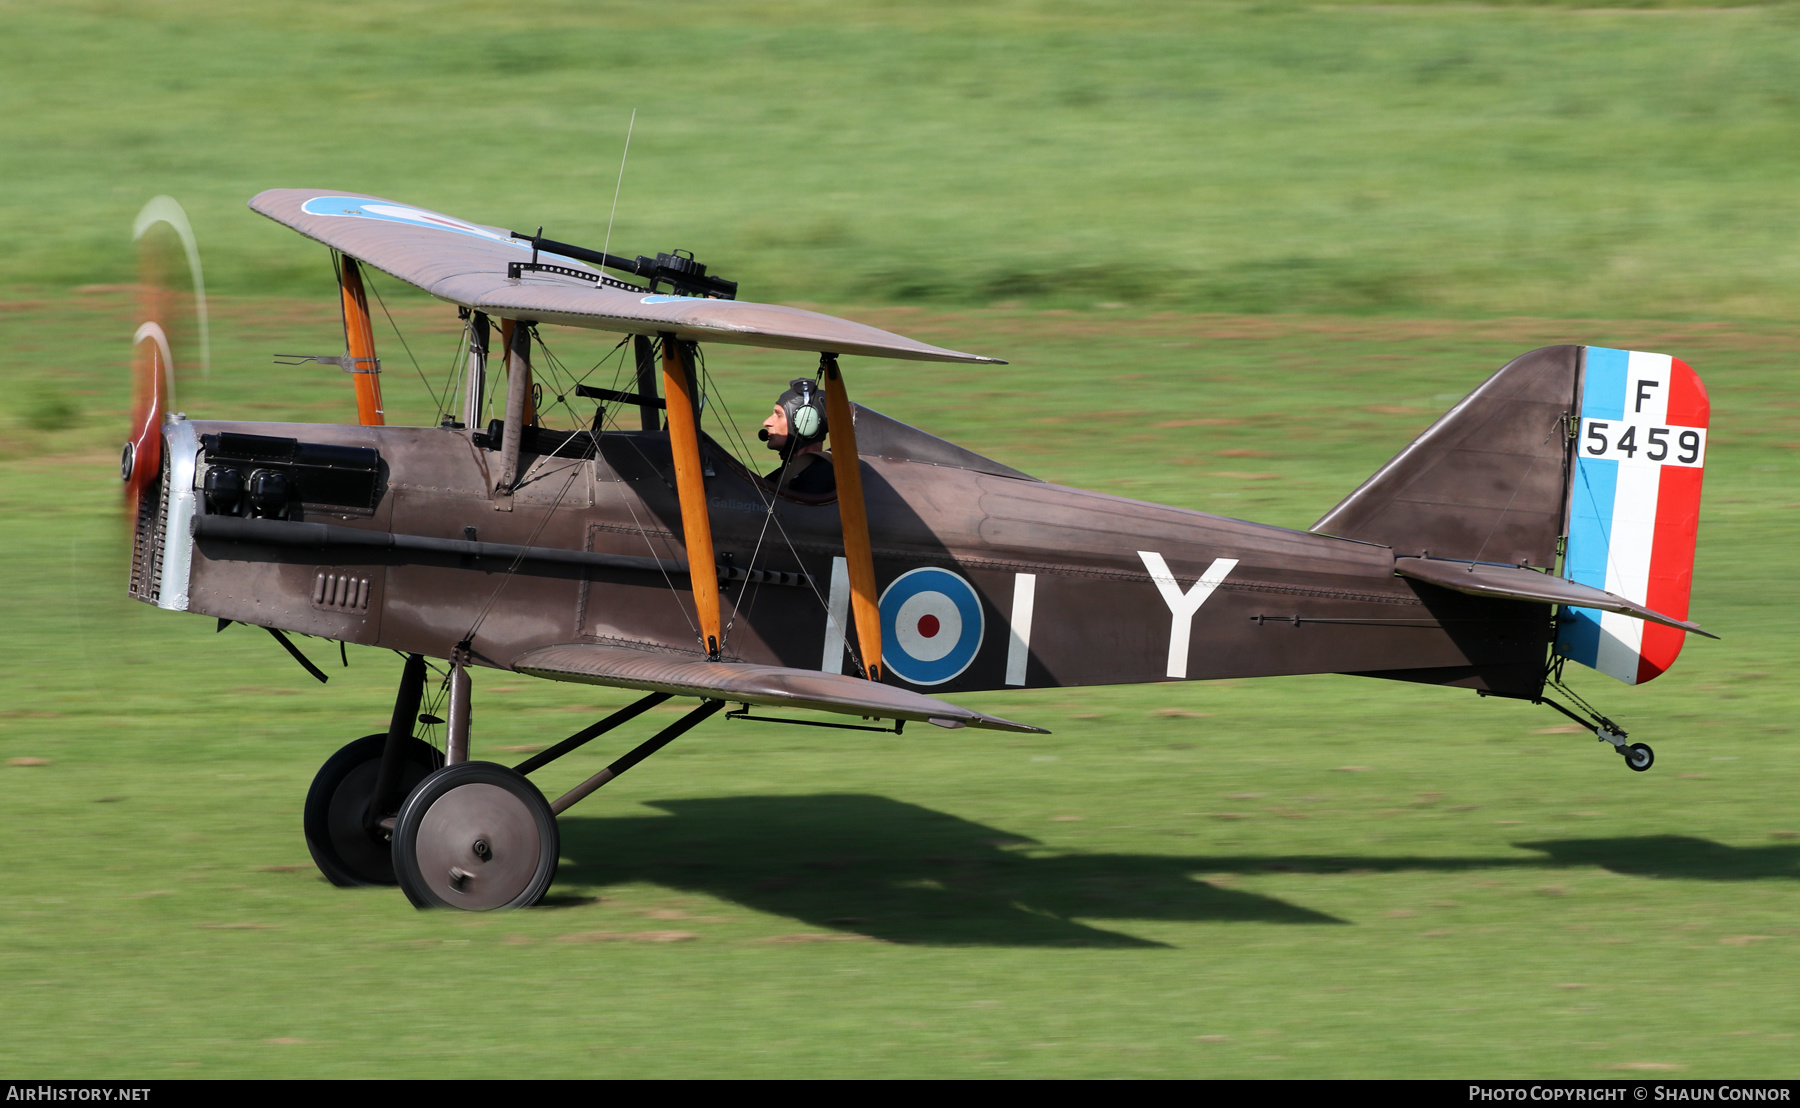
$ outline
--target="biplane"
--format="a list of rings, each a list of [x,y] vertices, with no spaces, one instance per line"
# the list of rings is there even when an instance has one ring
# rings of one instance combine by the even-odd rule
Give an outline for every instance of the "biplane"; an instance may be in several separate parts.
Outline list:
[[[1563,684],[1570,661],[1637,685],[1667,671],[1696,625],[1687,619],[1709,412],[1706,390],[1689,366],[1668,355],[1576,345],[1546,346],[1508,362],[1304,532],[1051,484],[852,401],[845,359],[1003,364],[816,312],[749,301],[686,251],[629,258],[355,193],[276,188],[250,200],[251,209],[329,248],[338,278],[346,352],[290,357],[335,365],[353,381],[359,420],[343,425],[200,420],[169,410],[176,354],[154,306],[137,332],[135,424],[121,466],[135,528],[129,594],[157,607],[265,629],[311,669],[290,634],[392,649],[403,658],[388,727],[347,744],[324,762],[305,801],[304,836],[319,869],[336,885],[398,884],[415,905],[484,910],[533,905],[555,879],[560,814],[711,716],[901,731],[907,724],[1039,732],[950,700],[974,691],[1333,673],[1438,685],[1553,706],[1645,771],[1654,754]],[[704,430],[707,342],[778,348],[806,358],[805,421],[828,441],[831,488],[802,492],[753,471]],[[454,394],[436,427],[387,425],[365,277],[371,267],[453,306],[462,320]],[[478,668],[635,691],[643,697],[514,765],[472,759],[472,672]],[[529,775],[673,697],[699,703],[565,795],[549,800]],[[614,389],[573,384],[544,359],[543,328],[592,328],[620,335]],[[139,224],[183,224],[178,208],[160,198]],[[556,429],[546,410],[560,406],[583,417]]]

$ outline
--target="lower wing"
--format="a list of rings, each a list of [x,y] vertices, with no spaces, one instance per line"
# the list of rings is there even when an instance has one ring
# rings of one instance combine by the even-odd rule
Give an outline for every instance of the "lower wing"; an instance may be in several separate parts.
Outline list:
[[[765,665],[712,661],[633,648],[591,644],[569,644],[539,648],[515,660],[514,671],[551,680],[636,689],[780,708],[815,710],[862,717],[926,722],[947,728],[972,727],[1043,735],[1047,730],[976,712],[933,697],[847,675]]]

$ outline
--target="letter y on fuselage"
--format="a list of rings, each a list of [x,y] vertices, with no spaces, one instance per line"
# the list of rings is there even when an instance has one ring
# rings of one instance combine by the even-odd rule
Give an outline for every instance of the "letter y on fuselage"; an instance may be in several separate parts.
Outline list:
[[[1184,593],[1176,581],[1164,558],[1158,551],[1138,551],[1139,555],[1172,615],[1167,670],[1167,677],[1186,678],[1193,616],[1238,563],[1236,559],[1216,558],[1194,585]]]

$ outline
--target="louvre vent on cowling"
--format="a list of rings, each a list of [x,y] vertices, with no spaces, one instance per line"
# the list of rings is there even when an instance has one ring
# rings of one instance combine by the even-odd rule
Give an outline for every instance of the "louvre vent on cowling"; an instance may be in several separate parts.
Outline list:
[[[313,598],[313,606],[330,610],[345,611],[366,611],[368,607],[371,583],[368,577],[325,571],[321,571],[316,577]]]
[[[140,497],[128,592],[134,598],[151,603],[157,603],[160,589],[170,476],[170,468],[165,447],[159,482],[147,489]]]

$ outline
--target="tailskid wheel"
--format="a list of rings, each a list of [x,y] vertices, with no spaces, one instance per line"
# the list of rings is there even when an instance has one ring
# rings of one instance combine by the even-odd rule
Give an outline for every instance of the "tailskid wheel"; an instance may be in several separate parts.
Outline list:
[[[474,911],[526,907],[539,902],[554,879],[560,850],[559,830],[549,803],[529,779],[507,767],[487,762],[464,762],[438,769],[411,792],[396,819],[392,845],[393,870],[403,891],[417,908],[448,907]]]
[[[1642,743],[1635,743],[1620,750],[1628,767],[1635,771],[1642,772],[1650,769],[1654,761],[1654,755],[1651,747]]]
[[[375,788],[387,737],[385,733],[365,736],[344,746],[327,760],[316,775],[305,802],[303,821],[306,843],[318,868],[331,883],[344,888],[396,883],[387,836],[373,837],[364,830],[364,814]],[[442,755],[423,741],[409,737],[401,786],[408,791],[442,764]]]

